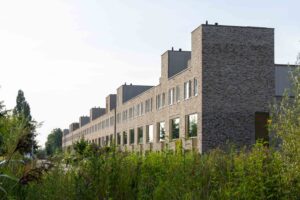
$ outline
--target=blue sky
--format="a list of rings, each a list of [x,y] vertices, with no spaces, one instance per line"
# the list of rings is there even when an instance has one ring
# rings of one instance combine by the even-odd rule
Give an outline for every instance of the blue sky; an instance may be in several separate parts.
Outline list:
[[[173,46],[177,49],[190,50],[191,44],[191,31],[207,20],[211,23],[217,22],[224,25],[259,26],[275,28],[275,63],[295,63],[297,54],[300,50],[300,28],[299,1],[283,0],[250,1],[192,0],[179,1],[163,0],[112,0],[108,1],[98,0],[77,1],[73,0],[0,0],[0,7],[0,100],[4,100],[8,108],[12,108],[15,104],[15,100],[18,89],[22,89],[32,109],[33,118],[45,124],[39,129],[38,141],[43,145],[49,132],[55,127],[66,128],[72,121],[77,121],[80,115],[87,115],[90,108],[94,106],[104,106],[105,96],[111,93],[115,93],[115,89],[124,83],[157,85],[160,73],[160,55]]]

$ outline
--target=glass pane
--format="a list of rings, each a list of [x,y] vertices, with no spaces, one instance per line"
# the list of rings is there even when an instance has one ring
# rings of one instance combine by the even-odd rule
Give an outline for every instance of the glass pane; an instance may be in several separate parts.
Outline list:
[[[153,125],[147,125],[146,128],[146,142],[149,143],[153,142]]]
[[[171,125],[172,139],[176,139],[179,138],[180,124],[180,119],[178,118],[174,119],[171,120]]]
[[[134,144],[134,129],[131,129],[130,132],[130,144]]]
[[[159,141],[164,141],[165,137],[165,122],[160,122],[159,125]]]
[[[149,125],[149,142],[153,142],[153,135],[154,137],[153,133],[154,134],[153,130],[154,132],[153,127],[153,125]]]
[[[127,143],[127,133],[125,132],[123,132],[123,144],[126,145]]]
[[[141,127],[139,128],[138,129],[138,143],[141,144],[143,143],[143,128]]]
[[[197,114],[191,114],[193,115],[189,115],[188,118],[188,137],[193,137],[197,136]]]

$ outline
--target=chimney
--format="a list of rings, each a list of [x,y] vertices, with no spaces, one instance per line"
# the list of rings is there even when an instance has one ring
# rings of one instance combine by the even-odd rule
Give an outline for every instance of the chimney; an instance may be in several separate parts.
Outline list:
[[[183,49],[179,48],[179,52],[183,51],[181,50]]]
[[[206,20],[206,25],[208,25],[208,20]]]
[[[219,23],[215,23],[216,27],[218,24]]]

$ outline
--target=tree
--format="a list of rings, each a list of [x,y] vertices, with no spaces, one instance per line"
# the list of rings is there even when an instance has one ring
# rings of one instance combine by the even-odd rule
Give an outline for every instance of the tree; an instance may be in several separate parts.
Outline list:
[[[4,107],[3,101],[0,101],[0,118],[5,116],[5,114],[8,113],[4,110],[5,106]]]
[[[289,169],[292,171],[297,171],[297,174],[300,170],[300,134],[300,61],[300,54],[299,54],[297,63],[297,67],[294,67],[290,74],[291,84],[291,89],[286,90],[281,100],[273,105],[271,116],[271,120],[269,122],[271,131],[280,139],[275,141],[280,147],[285,159],[286,159],[286,163],[293,163],[289,166],[294,166],[297,170]]]
[[[40,159],[46,159],[46,150],[44,149],[38,149],[36,155],[37,158]]]
[[[19,141],[18,146],[18,151],[23,154],[30,153],[32,153],[32,151],[36,151],[38,147],[37,143],[35,139],[36,134],[35,133],[37,124],[36,122],[32,120],[32,118],[29,105],[25,98],[23,90],[19,90],[18,93],[16,100],[16,105],[14,109],[13,110],[13,115],[19,119],[24,121],[27,132],[22,139],[22,140]]]
[[[83,139],[85,138],[81,138],[80,140],[75,143],[73,147],[76,153],[80,154],[78,155],[83,155],[88,145],[88,142]]]
[[[13,111],[13,114],[17,116],[22,116],[29,121],[33,120],[32,119],[30,111],[30,107],[25,98],[24,93],[22,90],[19,90],[18,93],[16,100],[16,105]]]
[[[55,152],[60,151],[61,151],[62,147],[62,136],[63,134],[61,129],[60,128],[56,128],[51,131],[47,138],[47,142],[45,143],[46,151],[47,155],[53,155]]]

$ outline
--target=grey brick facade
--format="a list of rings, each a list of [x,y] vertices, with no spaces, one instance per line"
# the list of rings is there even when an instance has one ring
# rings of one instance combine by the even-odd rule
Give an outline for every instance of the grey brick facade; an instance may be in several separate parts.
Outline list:
[[[222,147],[228,142],[241,146],[253,144],[255,140],[255,112],[268,112],[268,106],[275,94],[274,34],[274,29],[268,28],[209,25],[202,25],[192,32],[192,51],[166,51],[161,57],[161,76],[158,86],[147,86],[123,85],[118,88],[115,95],[109,95],[106,99],[106,113],[99,116],[80,128],[73,130],[63,136],[63,146],[67,147],[82,137],[89,141],[101,146],[108,145],[114,140],[121,150],[136,151],[144,152],[148,150],[159,151],[165,148],[174,150],[176,141],[181,140],[185,149],[196,150],[201,153],[217,147]],[[161,140],[159,125],[160,121],[165,123],[165,138]],[[174,119],[176,119],[179,135],[174,138]],[[149,134],[153,130],[153,141],[148,142]],[[134,129],[134,139],[129,136]],[[195,123],[190,120],[196,117],[197,121]],[[192,135],[190,132],[193,125]]]

